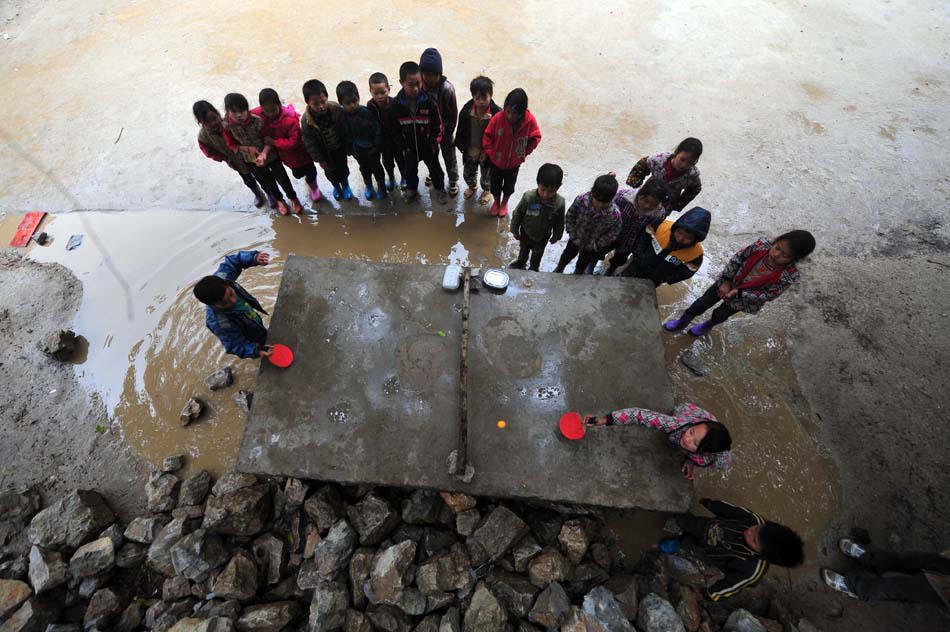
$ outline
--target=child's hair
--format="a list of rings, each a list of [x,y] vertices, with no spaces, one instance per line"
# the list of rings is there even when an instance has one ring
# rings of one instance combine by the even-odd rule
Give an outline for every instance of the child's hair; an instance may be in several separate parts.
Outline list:
[[[759,532],[760,554],[769,562],[780,566],[791,567],[799,566],[804,560],[803,542],[799,535],[789,527],[767,520],[762,526]]]
[[[359,94],[358,89],[354,82],[346,80],[339,83],[336,88],[336,95],[338,100],[341,104],[345,101],[350,101],[352,100],[359,101]]]
[[[407,61],[400,65],[399,74],[400,82],[404,82],[408,76],[418,74],[420,73],[420,67],[415,61]]]
[[[528,97],[525,91],[519,87],[509,92],[504,101],[504,108],[509,109],[510,108],[518,112],[523,112],[527,110],[528,106]]]
[[[320,95],[329,96],[325,86],[321,81],[314,79],[304,82],[302,89],[304,100],[309,101],[310,97]]]
[[[260,90],[259,97],[259,104],[262,106],[269,104],[280,106],[281,105],[278,93],[274,89],[268,88]]]
[[[473,96],[484,95],[489,97],[493,96],[493,81],[486,76],[480,75],[473,79],[470,83],[470,92]]]
[[[803,230],[792,230],[781,235],[774,240],[773,243],[784,241],[790,246],[795,257],[795,262],[808,256],[814,251],[816,244],[814,237],[810,232]]]
[[[706,434],[697,447],[697,453],[716,453],[725,451],[731,449],[731,436],[727,428],[722,423],[709,421],[711,422],[704,422],[707,428]]]
[[[194,296],[202,303],[213,306],[222,300],[230,283],[218,276],[210,275],[204,277],[197,282],[193,289]]]
[[[198,100],[193,105],[193,115],[199,124],[204,124],[208,114],[213,111],[217,113],[217,109],[209,102],[204,100]]]
[[[224,102],[225,110],[229,112],[240,112],[249,110],[249,105],[247,99],[242,94],[236,93],[230,93],[225,96]]]
[[[662,179],[651,177],[637,191],[637,196],[653,197],[658,200],[661,204],[667,200],[669,196],[669,188]]]
[[[595,179],[594,183],[591,190],[592,197],[602,202],[609,202],[613,200],[619,187],[616,177],[612,175],[601,175]]]
[[[702,154],[703,148],[702,142],[698,139],[693,137],[688,137],[680,142],[676,148],[673,155],[683,152],[693,155],[694,161],[698,161]]]
[[[388,86],[389,82],[387,77],[384,73],[376,72],[371,74],[368,81],[369,85],[378,84],[384,84]]]
[[[544,163],[539,169],[537,175],[537,184],[540,186],[545,186],[557,188],[561,186],[563,179],[563,170],[558,165],[550,163]]]

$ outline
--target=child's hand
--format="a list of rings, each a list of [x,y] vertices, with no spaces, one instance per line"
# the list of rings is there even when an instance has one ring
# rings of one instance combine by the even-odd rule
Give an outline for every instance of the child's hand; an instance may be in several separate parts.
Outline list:
[[[695,466],[692,462],[686,461],[682,466],[681,470],[685,477],[689,480],[695,480],[694,470]]]
[[[256,257],[256,261],[258,265],[267,265],[270,261],[270,255],[267,253],[259,253]]]
[[[589,414],[584,416],[584,425],[591,426],[602,426],[607,424],[607,416],[598,416]]]
[[[270,357],[273,353],[273,345],[265,345],[259,348],[259,356],[262,358],[266,358]]]
[[[257,148],[252,146],[244,146],[240,148],[241,150],[252,155],[256,159],[261,151]]]
[[[255,160],[255,164],[258,166],[263,166],[265,162],[266,158],[266,156],[264,153],[260,153]]]
[[[720,299],[725,299],[728,295],[732,288],[730,283],[727,281],[721,284],[718,288],[717,293]]]

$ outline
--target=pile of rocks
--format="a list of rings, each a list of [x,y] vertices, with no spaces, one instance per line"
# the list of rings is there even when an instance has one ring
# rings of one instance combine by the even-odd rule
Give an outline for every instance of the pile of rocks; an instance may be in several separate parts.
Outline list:
[[[694,589],[705,581],[701,571],[686,559],[650,552],[631,574],[614,537],[595,510],[557,505],[510,503],[456,493],[357,487],[292,479],[261,479],[250,474],[228,473],[215,482],[205,470],[181,480],[182,457],[170,457],[147,483],[149,514],[120,526],[105,500],[95,491],[76,491],[41,511],[34,493],[7,493],[0,496],[2,517],[20,526],[29,543],[8,536],[0,561],[0,632],[74,632],[81,630],[204,632],[276,632],[283,630],[370,632],[491,632],[557,629],[581,632],[640,630],[647,632],[761,632],[783,629],[778,622],[701,601]]]

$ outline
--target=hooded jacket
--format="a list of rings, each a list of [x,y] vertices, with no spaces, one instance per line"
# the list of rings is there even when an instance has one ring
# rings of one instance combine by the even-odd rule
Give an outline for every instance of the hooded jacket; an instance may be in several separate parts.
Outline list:
[[[464,104],[459,114],[459,118],[454,145],[465,156],[471,143],[472,121],[471,113],[474,107],[474,100],[471,99]],[[491,117],[502,111],[501,108],[492,100],[489,105],[489,112]]]
[[[693,165],[687,172],[680,174],[673,173],[668,164],[673,152],[664,152],[656,155],[641,158],[631,170],[626,181],[629,186],[639,187],[647,176],[657,177],[666,183],[670,192],[669,198],[663,205],[668,214],[674,211],[680,211],[688,205],[700,192],[702,188],[699,169]]]
[[[262,120],[257,116],[250,114],[244,123],[237,122],[228,113],[224,130],[224,138],[229,148],[234,152],[240,153],[246,163],[255,163],[256,158],[252,153],[239,150],[240,146],[256,147],[259,151],[265,148]],[[266,163],[269,164],[279,159],[276,151],[269,151]]]
[[[703,249],[701,243],[707,236],[711,220],[711,214],[707,210],[700,207],[695,207],[685,213],[675,221],[665,220],[655,226],[647,226],[644,232],[634,245],[632,253],[632,261],[623,272],[623,276],[650,279],[658,286],[664,283],[673,284],[689,278],[697,272],[703,262]],[[688,247],[680,247],[673,237],[674,232],[680,228],[688,230],[698,237],[696,243]]]
[[[769,567],[768,562],[746,542],[744,534],[746,529],[765,524],[765,520],[759,515],[743,507],[716,500],[705,499],[700,499],[700,504],[716,516],[709,524],[702,542],[699,543],[699,556],[704,562],[717,568],[723,572],[723,578],[706,588],[705,592],[708,599],[715,601],[735,595],[744,588],[755,585],[763,578]]]
[[[251,110],[251,114],[259,117],[262,122],[261,130],[264,136],[272,138],[279,157],[286,166],[292,168],[300,168],[314,163],[307,151],[302,138],[300,122],[301,117],[292,104],[289,104],[281,107],[280,113],[276,119],[270,119],[263,114],[262,107],[257,107]]]
[[[424,86],[424,90],[428,93],[438,108],[442,124],[442,142],[451,143],[457,124],[459,116],[455,86],[443,75],[443,65],[441,56],[438,50],[434,48],[428,48],[422,54],[419,65],[422,72],[438,73],[441,77],[435,86]]]
[[[222,343],[227,353],[244,358],[258,357],[260,348],[266,341],[267,329],[260,323],[244,314],[240,309],[235,308],[224,310],[206,305],[206,326]],[[263,314],[267,314],[258,301],[236,281],[244,269],[258,265],[256,260],[259,251],[242,251],[237,254],[226,256],[214,275],[230,282],[237,295],[253,309]]]
[[[530,110],[526,110],[524,119],[517,130],[513,130],[503,110],[493,116],[486,129],[483,138],[483,148],[486,155],[493,165],[502,170],[510,170],[521,165],[540,143],[541,139],[541,132],[537,122]]]
[[[360,105],[355,113],[348,113],[345,108],[341,110],[340,120],[344,140],[348,154],[358,158],[367,157],[381,152],[383,147],[383,131],[376,113],[372,112],[365,106]]]
[[[328,118],[315,115],[308,105],[301,119],[301,131],[305,147],[315,163],[325,162],[330,155],[345,148],[342,139],[342,131],[340,127],[340,116],[342,109],[336,102],[329,101],[327,105]]]
[[[636,407],[618,410],[608,414],[608,423],[622,425],[637,424],[665,432],[671,445],[685,454],[687,459],[698,467],[711,467],[724,472],[730,469],[734,461],[732,451],[726,451],[715,453],[696,453],[686,452],[680,445],[682,434],[690,427],[702,423],[719,421],[715,416],[694,404],[686,403],[675,407],[671,416],[646,409]]]
[[[392,111],[389,120],[391,128],[390,134],[404,154],[419,157],[424,150],[438,156],[442,130],[441,120],[436,106],[429,95],[422,90],[412,104],[404,91],[401,89],[390,105]]]
[[[776,271],[773,276],[758,279],[754,284],[745,283],[744,279],[754,263],[766,255],[772,246],[771,240],[763,237],[734,255],[727,264],[716,281],[717,285],[727,282],[739,290],[736,296],[722,302],[733,309],[750,313],[756,313],[768,302],[775,299],[800,278],[800,274],[796,266],[792,264]]]

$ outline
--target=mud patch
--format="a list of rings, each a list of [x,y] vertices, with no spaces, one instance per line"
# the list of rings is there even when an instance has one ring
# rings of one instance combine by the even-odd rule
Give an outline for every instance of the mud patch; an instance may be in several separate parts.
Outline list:
[[[399,372],[399,383],[404,390],[418,392],[430,390],[437,381],[440,376],[453,368],[447,360],[453,356],[449,351],[446,339],[435,334],[422,334],[400,340],[396,347],[396,365]]]
[[[508,317],[498,317],[488,322],[484,330],[478,333],[479,343],[485,348],[494,368],[514,378],[523,379],[538,375],[542,369],[542,357],[537,351],[537,344],[530,340],[524,329],[515,319]]]

